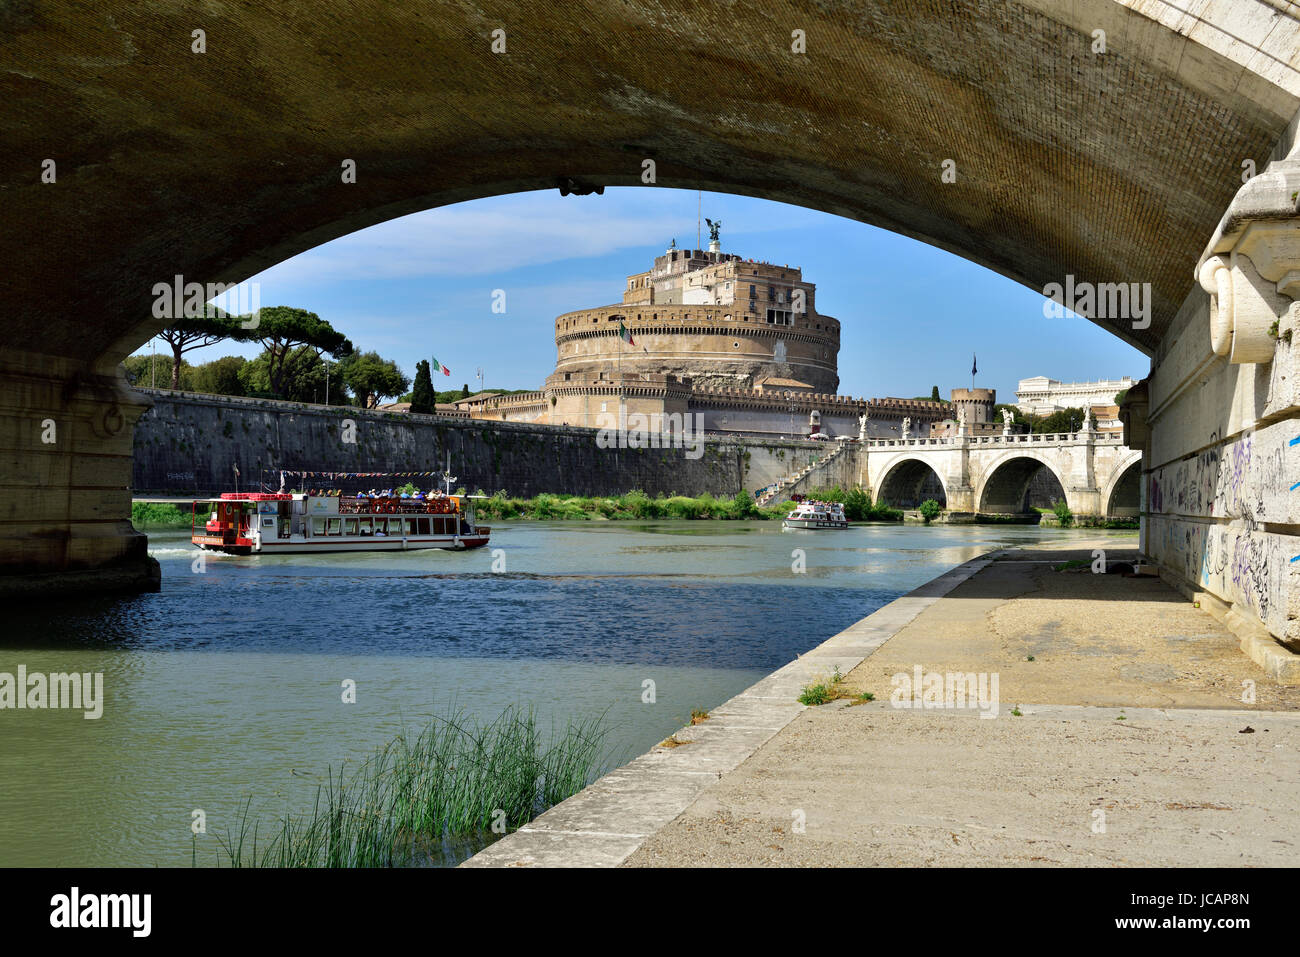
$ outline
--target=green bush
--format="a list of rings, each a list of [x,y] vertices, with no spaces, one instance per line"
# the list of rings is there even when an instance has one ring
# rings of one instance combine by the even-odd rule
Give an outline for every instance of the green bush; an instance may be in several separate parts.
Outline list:
[[[1057,499],[1052,504],[1052,509],[1062,527],[1068,527],[1072,524],[1073,516],[1071,511],[1066,501],[1062,499]]]
[[[175,504],[161,503],[132,502],[132,524],[139,528],[152,527],[166,528],[190,527],[192,518],[189,506],[183,511]]]
[[[864,521],[870,516],[872,509],[872,504],[869,497],[864,490],[859,488],[849,489],[843,500],[845,516],[849,521]]]
[[[733,497],[731,507],[732,517],[739,519],[745,519],[757,515],[758,511],[752,494],[746,490],[742,490]]]
[[[942,512],[942,508],[936,500],[932,499],[927,499],[920,504],[919,511],[927,525]]]

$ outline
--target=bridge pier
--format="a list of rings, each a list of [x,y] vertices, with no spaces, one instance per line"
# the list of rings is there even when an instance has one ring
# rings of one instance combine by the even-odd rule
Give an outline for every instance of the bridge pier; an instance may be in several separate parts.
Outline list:
[[[1300,651],[1300,487],[1300,370],[1294,338],[1300,305],[1300,147],[1297,143],[1297,116],[1270,164],[1241,188],[1202,254],[1197,270],[1198,287],[1189,294],[1153,360],[1151,374],[1130,392],[1122,410],[1128,444],[1143,451],[1142,550],[1192,592],[1207,593],[1226,605],[1237,626],[1266,633]]]
[[[159,583],[158,563],[147,555],[147,539],[130,523],[131,503],[132,439],[135,422],[151,403],[130,390],[117,373],[66,358],[6,349],[0,351],[0,523],[0,596],[156,591]]]

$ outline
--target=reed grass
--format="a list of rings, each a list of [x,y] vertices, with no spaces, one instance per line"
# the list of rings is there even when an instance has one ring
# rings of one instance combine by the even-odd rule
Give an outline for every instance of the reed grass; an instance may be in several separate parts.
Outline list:
[[[505,832],[516,830],[549,807],[580,791],[598,775],[607,731],[603,717],[571,722],[544,741],[532,710],[508,709],[486,724],[471,720],[458,710],[439,716],[417,734],[400,734],[351,771],[330,768],[327,782],[318,788],[310,813],[284,816],[268,829],[252,814],[251,799],[243,804],[235,829],[218,838],[218,867],[402,867],[441,861],[451,845],[459,846],[462,858]]]

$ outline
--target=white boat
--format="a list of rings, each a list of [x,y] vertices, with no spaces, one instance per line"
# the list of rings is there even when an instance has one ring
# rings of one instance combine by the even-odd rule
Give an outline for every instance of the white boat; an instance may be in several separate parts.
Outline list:
[[[464,509],[461,496],[436,494],[415,496],[388,495],[344,497],[338,492],[322,490],[315,493],[224,493],[219,500],[194,502],[191,541],[203,549],[238,554],[260,554],[479,548],[487,544],[491,528],[476,525],[473,511]]]
[[[834,502],[803,501],[783,520],[783,529],[837,529],[848,528],[849,524],[845,516],[842,503]]]

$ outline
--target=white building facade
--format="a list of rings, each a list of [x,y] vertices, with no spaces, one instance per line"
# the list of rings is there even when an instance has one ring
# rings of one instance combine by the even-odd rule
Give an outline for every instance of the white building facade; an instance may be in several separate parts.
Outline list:
[[[1127,390],[1134,384],[1134,379],[1126,376],[1120,379],[1065,383],[1042,376],[1020,379],[1016,392],[1017,406],[1022,413],[1043,416],[1065,408],[1089,408],[1093,406],[1112,406],[1117,393]]]

